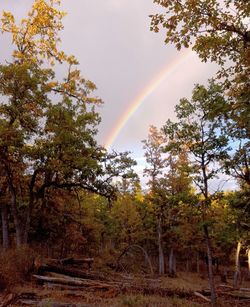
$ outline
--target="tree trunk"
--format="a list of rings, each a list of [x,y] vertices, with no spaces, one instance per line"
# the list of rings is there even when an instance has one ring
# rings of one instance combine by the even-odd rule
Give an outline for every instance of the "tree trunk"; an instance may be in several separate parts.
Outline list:
[[[9,236],[8,221],[8,213],[7,206],[5,202],[4,201],[1,205],[1,215],[2,227],[2,231],[3,249],[7,250],[10,246]]]
[[[247,251],[248,263],[248,269],[250,273],[250,246]]]
[[[196,270],[199,275],[200,272],[200,263],[199,254],[197,251],[196,262]]]
[[[186,272],[189,272],[190,270],[190,263],[188,257],[186,260]]]
[[[169,274],[171,277],[175,277],[176,275],[176,260],[174,250],[175,249],[171,248],[169,258]]]
[[[208,267],[208,271],[209,283],[211,294],[211,304],[213,307],[217,306],[217,300],[215,288],[213,271],[212,260],[212,256],[210,240],[208,230],[207,224],[203,226],[206,241],[207,249]]]
[[[15,192],[12,186],[11,191],[11,212],[13,216],[15,228],[16,234],[16,246],[19,247],[21,246],[23,242],[21,222],[19,217],[18,215],[16,203],[16,197]]]
[[[27,244],[28,242],[28,236],[30,228],[31,216],[30,208],[27,208],[26,216],[25,225],[23,233],[23,244]]]
[[[158,218],[158,225],[157,229],[158,235],[158,242],[159,258],[159,274],[161,275],[165,273],[164,266],[164,256],[162,242],[162,216],[161,214]]]
[[[242,242],[238,241],[237,246],[235,258],[235,269],[233,285],[234,288],[237,288],[240,275],[240,264],[239,259],[241,247],[241,243]]]
[[[120,261],[121,259],[130,249],[135,248],[136,248],[142,251],[144,255],[145,259],[145,261],[149,266],[150,271],[153,276],[154,273],[151,261],[146,250],[139,245],[135,244],[131,244],[133,245],[129,245],[127,248],[126,247],[123,251],[119,256],[117,259],[116,263],[116,267],[117,269],[120,265]]]

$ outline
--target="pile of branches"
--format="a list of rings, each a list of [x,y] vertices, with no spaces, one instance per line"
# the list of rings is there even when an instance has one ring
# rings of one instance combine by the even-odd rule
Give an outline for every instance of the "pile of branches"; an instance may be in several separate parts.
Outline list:
[[[116,274],[106,274],[92,271],[83,267],[84,264],[88,264],[92,265],[94,259],[77,259],[69,258],[71,259],[54,260],[40,266],[37,271],[37,274],[33,275],[33,279],[39,284],[52,289],[73,290],[81,290],[106,294],[106,297],[114,297],[122,293],[133,293],[147,295],[172,296],[177,296],[181,298],[190,298],[194,296],[192,292],[188,291],[164,288],[157,285],[159,281],[158,279],[149,278],[145,278],[138,284],[132,277]]]

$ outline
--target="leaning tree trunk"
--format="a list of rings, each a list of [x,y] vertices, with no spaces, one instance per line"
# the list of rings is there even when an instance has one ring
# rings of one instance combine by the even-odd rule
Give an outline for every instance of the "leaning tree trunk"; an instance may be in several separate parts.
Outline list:
[[[203,226],[206,241],[207,251],[208,267],[208,271],[209,283],[211,294],[211,304],[213,307],[217,306],[217,300],[215,288],[213,271],[212,258],[211,245],[208,230],[207,224]]]
[[[240,277],[240,263],[239,259],[241,247],[241,243],[242,242],[238,241],[236,250],[235,261],[235,270],[233,283],[233,287],[236,288],[237,288],[239,279]]]
[[[165,273],[164,266],[164,257],[162,239],[162,214],[160,214],[158,218],[158,225],[157,229],[158,235],[158,242],[159,260],[159,274],[161,275]]]
[[[1,205],[1,212],[2,230],[2,235],[3,245],[3,249],[8,249],[10,245],[9,237],[8,220],[8,210],[7,206],[5,202],[4,201]]]

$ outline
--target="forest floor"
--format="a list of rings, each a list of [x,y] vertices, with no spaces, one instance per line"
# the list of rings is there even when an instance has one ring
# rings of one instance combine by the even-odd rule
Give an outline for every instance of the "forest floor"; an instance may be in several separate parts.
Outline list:
[[[0,307],[12,306],[15,307],[27,306],[48,307],[87,307],[92,306],[109,307],[118,307],[122,306],[139,307],[139,306],[146,307],[172,307],[185,306],[189,307],[204,306],[210,306],[210,303],[199,297],[193,295],[195,291],[200,293],[209,287],[206,279],[194,273],[190,273],[180,272],[176,278],[164,277],[142,277],[141,275],[115,274],[111,273],[108,275],[121,283],[129,281],[136,287],[137,291],[114,291],[114,289],[92,288],[90,287],[85,289],[61,288],[60,287],[54,288],[47,284],[42,285],[38,285],[34,280],[15,287],[9,292],[2,293],[0,296]],[[219,306],[227,307],[242,306],[250,306],[250,300],[244,300],[226,295],[221,285],[220,278],[216,276],[216,281]],[[150,283],[150,288],[153,284],[156,289],[165,289],[169,291],[169,295],[157,294],[145,294],[145,286]],[[250,281],[245,281],[239,286],[243,288],[250,288]],[[226,288],[230,288],[232,280],[228,280],[228,284]],[[139,287],[144,284],[144,291],[140,291]]]

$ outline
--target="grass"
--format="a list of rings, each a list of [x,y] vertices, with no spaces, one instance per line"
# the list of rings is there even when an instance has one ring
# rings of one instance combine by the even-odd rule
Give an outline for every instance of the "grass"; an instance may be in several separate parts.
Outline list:
[[[188,291],[198,291],[205,288],[208,288],[208,280],[206,279],[201,278],[198,274],[189,272],[188,274],[185,272],[179,272],[177,278],[171,278],[165,277],[161,279],[161,281],[160,286],[172,289],[180,289]]]
[[[169,297],[150,296],[134,295],[122,295],[124,296],[120,296],[115,300],[118,302],[113,302],[113,307],[166,307],[180,307],[184,306],[189,307],[196,307],[201,306],[201,304],[187,300],[176,297],[169,298]]]

